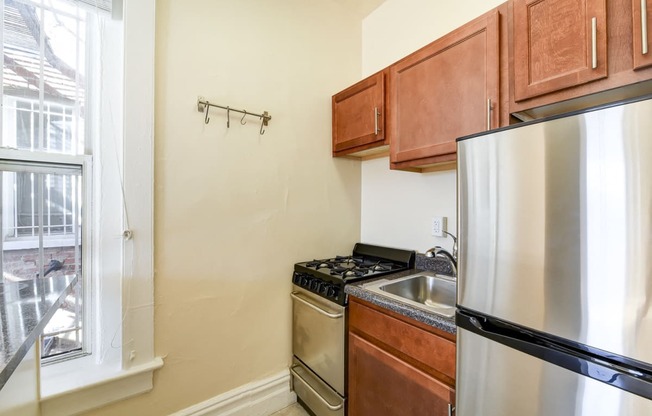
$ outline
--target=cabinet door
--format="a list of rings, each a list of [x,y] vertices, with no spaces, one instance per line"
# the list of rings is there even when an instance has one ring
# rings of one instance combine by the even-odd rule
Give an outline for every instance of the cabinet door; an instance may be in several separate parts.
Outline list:
[[[332,96],[332,125],[333,155],[337,156],[377,146],[383,145],[385,140],[384,113],[385,76],[384,72],[380,72]]]
[[[454,393],[452,389],[430,376],[353,333],[349,333],[349,397],[348,414],[358,416],[420,416],[424,415],[441,416],[448,416],[448,406],[453,403]]]
[[[408,357],[423,364],[435,372],[429,372],[437,377],[450,385],[455,385],[456,357],[456,346],[455,342],[406,322],[395,318],[359,303],[352,296],[349,303],[349,329],[381,341],[386,346],[400,351]]]
[[[499,12],[495,10],[474,20],[396,63],[390,67],[388,106],[388,130],[390,146],[390,161],[393,168],[423,167],[433,163],[455,160],[456,145],[455,138],[483,131],[491,127],[497,127],[499,118]]]
[[[607,55],[606,0],[515,0],[513,5],[514,79],[514,96],[517,101],[541,95],[593,81],[607,76]]]
[[[632,0],[633,54],[634,69],[643,68],[652,65],[652,50],[650,50],[651,43],[651,35],[649,30],[649,23],[652,22],[652,1],[648,0]]]

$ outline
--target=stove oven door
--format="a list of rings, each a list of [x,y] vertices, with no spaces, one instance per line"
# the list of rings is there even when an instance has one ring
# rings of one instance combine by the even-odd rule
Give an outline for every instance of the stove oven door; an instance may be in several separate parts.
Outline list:
[[[315,373],[340,395],[344,397],[345,367],[345,308],[294,285],[292,294],[293,306],[293,354],[304,364]]]

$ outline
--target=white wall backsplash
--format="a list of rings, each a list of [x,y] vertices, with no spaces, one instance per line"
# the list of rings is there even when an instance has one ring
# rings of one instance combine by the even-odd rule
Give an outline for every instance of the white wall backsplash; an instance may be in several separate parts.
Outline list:
[[[362,169],[362,213],[361,236],[364,242],[417,250],[422,253],[436,245],[440,245],[448,249],[452,249],[452,239],[431,236],[431,221],[434,216],[448,216],[448,231],[456,235],[456,176],[454,170],[421,174],[412,172],[390,171],[388,158],[380,158],[363,162]]]
[[[456,234],[457,221],[456,208],[456,175],[454,170],[423,174],[390,170],[388,157],[362,162],[361,240],[365,242],[418,250],[422,252],[435,245],[440,245],[448,249],[452,248],[452,239],[431,236],[431,222],[433,216],[448,216],[448,230]],[[503,0],[460,0],[453,2],[446,2],[427,0],[388,0],[362,21],[362,75],[367,76],[376,72],[500,4]]]

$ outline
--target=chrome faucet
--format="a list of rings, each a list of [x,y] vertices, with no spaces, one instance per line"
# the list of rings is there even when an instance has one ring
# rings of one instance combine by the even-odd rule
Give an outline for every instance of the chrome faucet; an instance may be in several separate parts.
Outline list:
[[[452,256],[455,262],[457,262],[458,249],[457,238],[452,234],[446,231],[442,231],[447,235],[450,236],[453,240],[454,241],[452,249]]]
[[[452,254],[440,246],[436,246],[426,251],[425,256],[432,258],[441,258],[447,260],[452,270],[454,276],[457,277],[457,238],[452,234],[445,231],[443,232],[453,238],[454,242],[452,250]]]

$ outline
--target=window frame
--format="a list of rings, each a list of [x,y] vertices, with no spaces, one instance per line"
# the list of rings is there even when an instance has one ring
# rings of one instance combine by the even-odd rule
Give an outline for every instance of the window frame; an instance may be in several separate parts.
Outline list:
[[[82,188],[83,192],[82,209],[81,235],[82,247],[81,259],[83,267],[79,279],[82,283],[82,291],[81,300],[83,305],[92,305],[93,284],[91,274],[87,271],[93,269],[92,260],[92,249],[90,243],[92,234],[87,210],[92,206],[92,162],[93,158],[89,155],[71,155],[2,148],[0,146],[0,161],[12,164],[24,162],[36,166],[43,165],[46,170],[45,165],[62,166],[73,166],[81,168]],[[55,363],[60,360],[76,359],[92,353],[92,336],[95,326],[91,308],[85,308],[81,318],[82,336],[82,346],[81,350],[68,353],[59,357],[48,357],[44,361],[50,363]]]
[[[73,107],[67,106],[65,101],[58,102],[43,91],[44,80],[40,78],[37,95],[12,96],[4,93],[4,71],[0,75],[3,86],[2,96],[3,112],[0,122],[4,136],[3,141],[7,147],[0,147],[0,157],[8,162],[25,162],[36,165],[44,164],[80,166],[82,170],[83,207],[84,211],[82,221],[82,274],[78,276],[82,289],[80,299],[82,303],[81,329],[82,327],[81,349],[56,356],[47,357],[42,360],[48,363],[75,358],[92,353],[94,320],[91,313],[92,289],[91,274],[87,271],[92,269],[91,259],[90,230],[88,219],[88,211],[91,207],[92,181],[92,156],[88,154],[75,154],[65,153],[65,137],[62,137],[62,152],[51,152],[40,150],[34,150],[34,139],[42,144],[41,139],[47,138],[47,150],[50,146],[50,135],[42,131],[38,137],[32,133],[30,150],[17,148],[17,143],[11,141],[19,136],[15,133],[19,112],[26,110],[20,108],[20,104],[29,104],[33,115],[30,119],[33,132],[38,131],[35,126],[48,126],[52,107],[61,107],[62,111],[61,115],[64,120],[70,115],[70,132],[77,131],[77,134],[71,134],[71,149],[77,149],[81,131],[84,136],[89,136],[84,123],[78,124],[76,118],[78,107],[79,90],[77,84],[78,76],[75,80],[75,97],[72,101]],[[70,239],[63,236],[49,236],[37,237],[18,236],[3,242],[3,250],[7,248],[16,250],[40,247],[53,247]],[[35,6],[40,19],[44,19],[44,13],[51,13],[54,7],[37,0],[18,0],[21,4]],[[40,47],[40,71],[44,70],[43,44],[47,36],[45,24],[41,21],[40,39],[34,39]],[[79,15],[65,11],[61,13],[65,19],[75,19],[79,30]],[[3,15],[0,24],[1,36],[4,49],[5,20]],[[41,110],[46,109],[45,113],[33,110],[35,103],[37,107],[44,106]],[[5,14],[5,4],[0,4],[0,14]],[[8,111],[13,113],[4,121]],[[22,48],[14,46],[14,51]],[[78,56],[77,65],[81,62]]]
[[[47,162],[42,155],[48,154],[44,153],[22,150],[8,149],[0,148],[0,160],[10,161],[21,160],[26,161],[25,154],[35,157],[35,163],[42,161],[46,164],[79,166],[84,174],[92,172],[92,163],[90,157],[87,161],[81,160],[87,156],[83,156],[62,155],[65,157],[60,157],[48,158]],[[6,238],[2,243],[3,250],[20,250],[37,248],[39,244],[37,235],[21,235],[5,236],[2,238]],[[16,222],[15,216],[18,215],[15,211],[19,209],[14,193],[3,189],[2,199],[4,203],[12,208],[12,214],[3,211],[3,231],[9,229],[13,229],[15,234],[19,234],[18,230],[19,226]],[[60,234],[56,232],[44,236],[44,247],[48,248],[74,244],[75,240],[74,233],[63,230]],[[82,184],[84,194],[92,191],[90,187]],[[71,225],[64,225],[61,227],[68,227]],[[57,156],[59,154],[49,154]]]
[[[154,355],[154,264],[153,266],[154,154],[155,0],[123,0],[115,10],[122,10],[122,50],[112,52],[120,54],[124,70],[121,78],[115,74],[102,74],[117,77],[112,80],[122,86],[121,91],[111,91],[112,97],[103,97],[120,121],[113,131],[99,130],[100,137],[113,136],[121,145],[117,169],[120,173],[121,181],[99,185],[119,190],[124,195],[124,205],[110,215],[105,212],[102,197],[93,185],[93,227],[98,226],[100,231],[93,236],[93,282],[97,284],[93,289],[93,321],[101,328],[95,340],[92,355],[41,367],[41,413],[45,416],[78,413],[151,390],[153,386],[153,372],[163,366],[163,359]],[[101,169],[109,169],[96,160],[93,173],[95,184],[113,175],[102,175]],[[117,264],[106,259],[117,254],[121,260]],[[123,235],[115,235],[116,223]],[[107,146],[107,140],[99,145]]]

